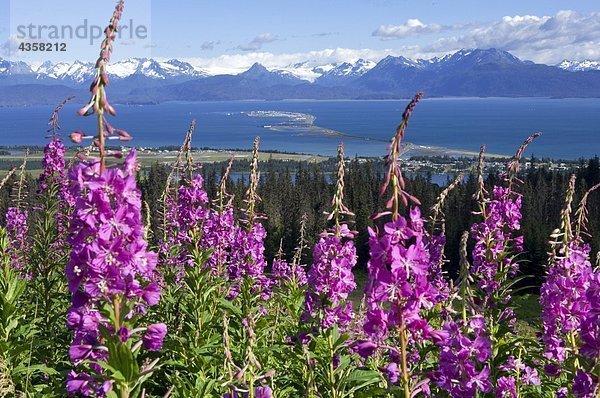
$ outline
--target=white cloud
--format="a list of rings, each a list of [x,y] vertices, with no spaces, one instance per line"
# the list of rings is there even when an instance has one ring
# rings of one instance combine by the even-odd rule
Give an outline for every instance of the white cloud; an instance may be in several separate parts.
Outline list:
[[[26,39],[20,39],[15,35],[11,35],[0,47],[0,54],[4,57],[19,58],[21,53],[18,49],[21,43],[29,41]]]
[[[374,61],[378,61],[388,55],[400,55],[409,50],[406,48],[400,50],[384,49],[379,50],[371,49],[360,49],[336,48],[306,52],[277,54],[267,52],[250,52],[241,54],[223,55],[212,58],[183,58],[182,60],[188,62],[195,67],[206,71],[212,74],[237,74],[246,70],[256,62],[261,64],[270,69],[283,67],[302,62],[307,62],[302,66],[307,69],[331,63],[350,61],[352,62],[361,58]]]
[[[583,15],[574,11],[558,11],[554,16],[517,15],[504,17],[500,20],[484,26],[473,27],[464,34],[440,39],[433,43],[422,48],[422,52],[434,54],[451,52],[464,48],[488,48],[493,47],[510,52],[519,57],[541,63],[555,64],[566,58],[575,60],[590,59],[600,59],[600,12],[595,12]]]
[[[263,44],[269,43],[275,41],[277,38],[270,33],[264,33],[255,37],[253,40],[246,44],[240,44],[237,48],[243,51],[256,51],[262,48]]]
[[[600,60],[600,12],[582,14],[572,11],[561,11],[552,16],[518,15],[505,17],[487,24],[452,25],[452,29],[462,29],[461,35],[451,35],[420,45],[396,45],[392,48],[380,49],[369,49],[333,48],[304,52],[276,54],[264,51],[250,50],[234,54],[225,54],[210,58],[182,58],[195,67],[206,71],[211,74],[235,74],[243,72],[257,61],[269,69],[284,68],[289,65],[305,62],[302,68],[310,79],[310,70],[314,67],[338,62],[355,61],[361,58],[376,62],[389,55],[396,56],[400,55],[415,59],[446,55],[464,48],[496,48],[508,51],[521,58],[541,63],[556,64],[566,58],[572,60]],[[269,34],[259,35],[253,42],[268,42],[277,38]],[[429,30],[437,29],[416,20],[407,25],[419,26],[424,24]],[[449,26],[435,25],[442,26],[442,30],[451,28]]]
[[[439,32],[445,30],[452,29],[452,27],[435,24],[425,24],[418,19],[408,19],[404,24],[398,25],[380,25],[371,35],[385,39],[399,39],[411,36],[429,34]]]

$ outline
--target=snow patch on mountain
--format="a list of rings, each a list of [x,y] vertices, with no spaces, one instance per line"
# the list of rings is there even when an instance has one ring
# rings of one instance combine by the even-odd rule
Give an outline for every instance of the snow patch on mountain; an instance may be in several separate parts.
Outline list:
[[[176,78],[180,77],[195,78],[207,76],[206,72],[196,69],[188,63],[174,59],[163,61],[158,61],[153,59],[139,58],[132,58],[108,64],[107,68],[107,73],[109,77],[121,79],[127,78],[135,75],[139,75],[154,79],[164,80],[170,78]],[[78,61],[71,63],[64,62],[54,64],[50,62],[44,62],[33,71],[38,75],[38,78],[48,78],[58,80],[69,80],[78,83],[84,83],[88,81],[96,74],[95,63],[85,63]],[[1,68],[0,73],[3,73]]]
[[[562,69],[574,72],[581,71],[600,70],[600,61],[587,60],[579,61],[573,61],[565,59],[560,63],[556,66]]]
[[[306,81],[313,82],[326,75],[340,77],[357,77],[365,73],[376,65],[376,62],[362,59],[352,61],[336,63],[332,63],[320,65],[313,61],[307,61],[288,65],[284,67],[271,69],[283,74],[287,74]]]

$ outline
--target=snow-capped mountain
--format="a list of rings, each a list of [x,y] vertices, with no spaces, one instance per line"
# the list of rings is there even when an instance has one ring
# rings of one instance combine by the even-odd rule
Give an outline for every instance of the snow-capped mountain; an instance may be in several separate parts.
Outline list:
[[[170,78],[186,77],[193,78],[208,76],[204,71],[198,70],[188,63],[175,59],[164,61],[158,61],[153,59],[139,58],[132,58],[111,64],[108,70],[108,74],[120,78],[125,78],[134,75],[140,75],[151,78],[164,80]]]
[[[272,72],[276,72],[282,75],[286,75],[290,76],[313,83],[317,81],[321,84],[330,79],[333,80],[337,78],[347,81],[360,76],[376,65],[376,62],[369,60],[359,59],[354,61],[324,64],[320,64],[314,61],[305,61],[271,69]]]
[[[71,63],[63,62],[55,64],[48,61],[42,64],[34,71],[36,74],[38,79],[43,79],[47,78],[57,80],[61,80],[79,83],[84,83],[90,81],[95,74],[94,65],[93,63],[85,63],[78,61]]]
[[[267,85],[271,85],[282,84],[282,85],[297,84],[303,83],[303,80],[288,72],[283,70],[269,70],[259,63],[255,63],[246,71],[237,75],[240,78],[249,80]]]
[[[565,59],[560,63],[556,66],[562,69],[574,72],[582,71],[595,70],[600,70],[600,61],[585,60],[583,61],[571,61]]]
[[[286,76],[286,75],[310,82],[313,82],[322,75],[315,71],[315,63],[310,61],[304,61],[297,63],[291,64],[281,67],[276,67],[271,69],[272,72],[275,72],[281,75]]]
[[[174,59],[164,61],[142,58],[132,58],[110,64],[107,70],[108,75],[112,78],[123,79],[135,76],[139,76],[157,80],[162,80],[184,78],[189,79],[207,76],[206,72],[196,69],[189,63]],[[37,67],[32,67],[23,62],[13,62],[0,59],[0,75],[34,75],[37,80],[52,80],[70,83],[81,84],[89,82],[95,74],[94,63],[84,63],[80,61],[55,63],[47,61]]]
[[[522,60],[508,52],[492,48],[490,49],[465,49],[458,51],[452,55],[439,58],[436,63],[441,64],[448,65],[464,63],[475,64],[479,65],[486,64],[518,65],[523,64]]]
[[[21,61],[11,61],[0,58],[0,76],[19,75],[25,75],[34,73],[31,66]]]
[[[317,80],[318,83],[326,86],[341,85],[345,84],[360,77],[376,66],[377,63],[369,60],[359,59],[354,62],[345,62],[321,66],[314,69],[316,73],[321,73],[321,76]]]
[[[154,103],[171,100],[301,99],[363,99],[406,98],[423,89],[429,96],[497,96],[600,97],[600,73],[579,72],[594,69],[600,70],[600,61],[566,61],[553,66],[524,61],[507,52],[491,48],[487,49],[464,49],[448,55],[429,59],[411,59],[401,56],[388,56],[377,62],[365,59],[349,60],[345,62],[328,63],[314,59],[309,59],[283,66],[254,64],[250,66],[231,63],[195,59],[177,60],[134,58],[111,63],[107,70],[111,80],[119,82],[111,87],[111,94],[119,100],[134,103]],[[33,93],[46,90],[52,85],[63,94],[84,91],[96,72],[92,63],[75,62],[69,63],[46,63],[34,66],[19,61],[13,62],[0,59],[0,104],[33,104],[42,101]]]

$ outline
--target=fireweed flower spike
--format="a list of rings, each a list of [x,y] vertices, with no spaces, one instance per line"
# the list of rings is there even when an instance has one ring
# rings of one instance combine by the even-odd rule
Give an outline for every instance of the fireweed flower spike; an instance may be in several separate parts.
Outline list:
[[[385,194],[388,187],[391,183],[392,191],[392,195],[386,206],[388,209],[392,209],[392,216],[394,221],[398,218],[399,212],[399,202],[402,201],[405,206],[407,205],[409,200],[416,205],[420,204],[417,198],[410,195],[404,190],[405,184],[400,168],[399,161],[399,157],[401,153],[401,143],[404,137],[408,121],[416,105],[423,97],[424,93],[417,93],[406,108],[403,114],[401,123],[397,128],[396,133],[392,139],[388,148],[390,153],[385,158],[388,169],[385,181],[381,189],[381,195]],[[382,213],[377,216],[380,216],[390,213]]]
[[[56,227],[58,233],[53,246],[59,253],[62,250],[67,233],[70,210],[74,203],[73,199],[68,188],[65,169],[66,164],[65,159],[65,147],[59,134],[60,127],[59,122],[59,112],[73,97],[69,97],[60,103],[54,110],[48,123],[50,127],[47,131],[51,140],[44,148],[44,156],[42,160],[42,172],[39,177],[40,187],[40,193],[45,195],[47,199],[41,210],[45,212],[50,212],[55,211]]]
[[[6,218],[6,231],[8,240],[10,244],[9,249],[12,268],[19,271],[28,272],[25,270],[26,264],[24,254],[28,252],[29,244],[27,235],[28,233],[28,226],[27,222],[29,213],[25,210],[18,207],[11,207],[7,209]]]
[[[87,360],[93,361],[84,375],[103,388],[110,387],[127,394],[135,385],[138,374],[133,374],[126,384],[115,380],[95,363],[104,362],[117,369],[132,365],[127,363],[115,352],[125,350],[133,352],[133,342],[140,337],[135,331],[139,330],[137,323],[148,307],[158,303],[160,290],[154,281],[154,269],[156,265],[156,254],[147,250],[147,244],[144,238],[144,227],[141,217],[141,195],[135,184],[135,151],[132,150],[122,166],[105,169],[101,174],[98,162],[88,164],[80,163],[70,172],[71,188],[76,201],[70,232],[69,242],[72,247],[70,261],[66,269],[69,288],[72,294],[72,303],[67,316],[67,325],[75,331],[70,353],[71,359],[77,367]],[[144,338],[144,346],[150,350],[159,349],[165,333],[164,325],[149,326]],[[79,380],[79,375],[72,373],[68,386],[73,386],[74,380]],[[85,392],[81,390],[69,393]],[[99,394],[107,391],[95,391]]]
[[[97,130],[98,132],[96,136],[87,136],[80,132],[75,132],[70,135],[71,139],[76,143],[80,143],[83,139],[88,139],[93,138],[94,146],[98,148],[100,160],[100,173],[106,168],[106,156],[112,156],[119,157],[119,153],[106,153],[105,148],[105,144],[106,140],[114,140],[127,141],[131,140],[131,136],[123,130],[116,129],[109,124],[105,116],[105,112],[114,117],[117,114],[112,106],[108,101],[106,93],[106,86],[110,83],[106,71],[106,66],[110,59],[113,48],[113,43],[116,37],[119,22],[122,15],[124,4],[123,0],[119,0],[109,23],[104,32],[105,36],[101,44],[101,49],[99,57],[96,62],[95,67],[97,71],[96,75],[90,87],[90,91],[92,95],[90,101],[77,113],[81,116],[97,115]]]
[[[345,164],[343,146],[341,143],[338,147],[338,168],[336,189],[332,202],[332,210],[327,219],[333,221],[333,227],[323,232],[313,251],[313,263],[307,275],[307,288],[305,294],[304,310],[300,320],[311,328],[306,337],[310,337],[310,346],[301,346],[304,352],[315,350],[319,339],[324,340],[328,350],[324,360],[317,363],[317,369],[325,369],[317,372],[326,374],[326,380],[319,383],[327,386],[327,396],[340,397],[344,394],[337,380],[340,376],[335,372],[345,351],[337,348],[339,332],[347,332],[354,317],[354,311],[348,296],[356,287],[352,270],[358,261],[354,244],[354,233],[348,226],[349,221],[342,222],[344,216],[349,217],[354,216],[344,204],[344,186]],[[308,341],[300,336],[299,342],[303,343]]]
[[[270,295],[269,288],[270,280],[264,273],[266,263],[264,256],[264,241],[266,237],[266,231],[258,220],[267,217],[256,212],[256,205],[261,199],[257,192],[260,175],[258,166],[259,156],[259,137],[255,137],[251,163],[250,183],[244,199],[245,208],[243,210],[244,216],[241,221],[242,225],[236,228],[231,251],[231,259],[228,274],[229,279],[233,284],[230,290],[230,297],[236,297],[242,284],[251,284],[253,292],[259,294],[265,299]]]
[[[7,209],[6,218],[6,232],[9,245],[7,250],[10,258],[11,267],[19,272],[21,277],[29,279],[32,271],[28,269],[28,255],[30,248],[30,241],[28,236],[29,224],[28,226],[29,212],[25,207],[25,198],[26,186],[25,173],[29,151],[26,151],[24,159],[19,169],[19,176],[13,188],[11,195],[11,206]],[[13,173],[9,171],[9,175],[2,181],[2,186]]]
[[[135,174],[137,169],[136,152],[132,149],[121,165],[107,169],[104,160],[104,134],[102,113],[108,106],[103,89],[105,82],[104,64],[109,58],[115,31],[124,4],[120,0],[111,20],[98,64],[102,84],[94,80],[93,110],[98,113],[100,160],[76,164],[69,172],[70,189],[75,201],[68,242],[72,248],[66,274],[72,301],[67,314],[67,325],[73,332],[73,339],[69,353],[70,359],[81,372],[71,371],[67,378],[67,391],[69,395],[104,396],[112,390],[123,398],[139,393],[142,383],[156,366],[157,359],[141,369],[138,363],[141,344],[150,351],[159,350],[166,333],[166,326],[160,323],[146,327],[140,326],[141,319],[149,307],[158,303],[160,296],[160,289],[154,280],[157,255],[148,250],[141,212],[141,193],[136,185]]]
[[[470,398],[475,397],[478,391],[487,392],[491,391],[492,386],[489,379],[490,369],[486,363],[489,359],[492,351],[491,342],[487,335],[487,331],[485,327],[485,320],[480,316],[474,316],[469,324],[457,323],[451,321],[444,323],[444,331],[448,337],[438,343],[441,348],[438,364],[438,368],[433,377],[438,386],[449,393],[454,397],[461,397]]]
[[[480,157],[478,172],[479,189],[476,198],[479,203],[479,213],[483,220],[471,227],[471,236],[475,241],[475,246],[472,252],[473,264],[471,270],[475,276],[476,283],[484,293],[483,300],[480,304],[483,309],[489,306],[497,307],[497,300],[504,300],[504,298],[495,298],[497,292],[508,279],[515,276],[519,266],[515,259],[515,255],[523,251],[523,236],[515,236],[520,229],[521,211],[521,195],[513,191],[513,186],[519,181],[517,177],[520,159],[526,148],[541,133],[536,133],[525,140],[507,166],[507,187],[495,186],[492,192],[492,197],[488,198],[483,186],[483,150]]]
[[[47,137],[52,139],[44,148],[44,156],[42,160],[42,172],[39,178],[41,186],[43,192],[54,179],[64,186],[65,172],[65,148],[59,134],[60,127],[59,122],[59,113],[66,103],[75,98],[71,96],[62,101],[54,110],[48,123],[49,127],[47,132],[51,134]]]
[[[464,256],[460,291],[461,295],[463,323],[460,325],[464,330],[468,303],[473,313],[481,315],[488,332],[491,354],[485,361],[491,369],[489,382],[494,385],[497,397],[512,394],[515,381],[514,376],[507,372],[503,373],[496,370],[504,364],[498,361],[512,353],[510,346],[516,346],[520,343],[513,329],[516,321],[513,308],[509,306],[511,295],[511,285],[519,269],[519,264],[516,259],[523,250],[523,237],[517,235],[520,229],[521,215],[521,195],[513,189],[519,181],[517,177],[521,158],[526,148],[541,133],[536,133],[525,140],[507,166],[506,177],[507,186],[493,186],[491,194],[485,190],[483,176],[485,147],[482,146],[477,167],[478,181],[478,189],[474,197],[478,202],[479,210],[476,214],[480,215],[482,220],[471,227],[469,236],[476,242],[471,252],[472,262],[470,266]],[[445,383],[443,378],[437,381],[441,387],[450,392],[451,386]],[[510,341],[503,349],[501,341]],[[481,391],[486,391],[483,386],[476,387]],[[443,376],[442,363],[439,365]],[[468,334],[466,328],[462,333]]]
[[[344,170],[345,166],[343,147],[340,143],[338,150],[338,175],[337,188],[332,203],[333,209],[328,218],[329,220],[333,219],[335,223],[331,229],[322,234],[313,251],[313,263],[307,275],[308,280],[305,298],[305,311],[302,317],[307,321],[311,319],[316,320],[322,328],[327,329],[336,323],[342,331],[347,328],[354,316],[351,302],[347,301],[348,296],[356,287],[352,270],[357,261],[356,250],[353,243],[354,233],[349,229],[347,224],[341,224],[340,221],[343,215],[349,216],[353,215],[343,203],[344,195]]]
[[[430,282],[436,288],[440,295],[437,301],[441,303],[446,302],[449,296],[450,290],[447,280],[444,276],[443,265],[446,261],[444,254],[444,249],[446,242],[446,231],[445,216],[443,209],[446,200],[451,191],[459,185],[465,174],[459,173],[453,182],[441,192],[436,202],[432,208],[432,215],[429,221],[430,227],[430,231],[426,238],[431,261]]]
[[[545,345],[545,357],[561,365],[573,379],[571,389],[576,397],[596,398],[599,391],[598,374],[594,375],[593,369],[600,365],[600,270],[593,267],[590,260],[590,247],[583,242],[580,233],[585,229],[586,199],[598,186],[592,187],[584,196],[576,214],[578,221],[574,228],[571,221],[571,211],[575,188],[575,175],[570,181],[562,216],[561,230],[555,231],[551,237],[552,251],[546,279],[541,289],[540,302],[542,306],[543,338]]]
[[[291,263],[288,263],[283,257],[282,241],[280,241],[280,247],[272,264],[271,275],[273,282],[273,284],[281,286],[287,285],[299,288],[307,284],[307,276],[304,265],[301,264],[302,260],[302,256],[304,249],[308,248],[308,244],[306,240],[306,228],[308,220],[306,212],[301,218],[300,229],[300,234],[297,247],[295,249],[294,255]]]
[[[141,217],[141,195],[135,184],[135,151],[132,150],[122,166],[101,171],[98,162],[88,164],[80,163],[70,172],[71,188],[76,201],[71,225],[69,242],[72,247],[70,261],[66,269],[69,288],[72,294],[72,303],[67,316],[67,325],[75,331],[70,353],[71,359],[77,367],[87,360],[93,361],[84,375],[103,388],[110,387],[129,394],[140,374],[133,374],[126,384],[115,380],[95,363],[104,362],[117,369],[131,365],[115,352],[125,350],[133,353],[133,342],[141,336],[135,334],[139,320],[148,307],[158,302],[160,290],[154,281],[154,269],[156,265],[156,254],[147,250],[147,244],[144,238],[144,227]],[[151,350],[159,349],[166,330],[161,326],[149,327],[144,337],[144,346]],[[73,386],[74,380],[79,380],[79,375],[72,374],[68,386]],[[68,393],[84,392],[80,390]],[[107,391],[95,391],[99,394]]]
[[[169,267],[176,280],[180,281],[185,272],[185,267],[194,265],[194,261],[190,253],[189,247],[198,245],[206,249],[210,249],[211,245],[205,245],[204,240],[213,243],[212,235],[213,225],[207,227],[206,223],[210,216],[210,212],[208,208],[208,197],[203,188],[203,179],[201,175],[194,175],[194,166],[191,151],[191,141],[195,126],[195,119],[190,125],[169,179],[164,195],[164,215],[163,236],[159,243],[161,265]],[[184,164],[184,156],[188,159]]]
[[[402,121],[392,140],[386,160],[388,167],[386,180],[382,188],[382,194],[391,186],[391,196],[386,206],[392,211],[378,214],[376,218],[388,214],[392,214],[392,221],[385,223],[382,233],[369,228],[370,259],[368,265],[368,278],[366,292],[368,308],[364,328],[367,335],[374,341],[383,345],[385,338],[399,335],[399,348],[389,347],[391,364],[385,368],[390,384],[401,383],[404,396],[408,398],[428,388],[427,383],[416,383],[412,378],[408,363],[409,345],[429,340],[438,341],[444,333],[435,330],[423,316],[423,310],[430,309],[436,305],[439,295],[436,287],[431,284],[431,260],[424,229],[424,224],[419,207],[411,208],[407,217],[400,216],[400,201],[406,206],[409,201],[418,205],[420,201],[404,191],[405,187],[398,161],[400,147],[409,118],[415,106],[423,96],[419,92],[409,104],[403,114]]]

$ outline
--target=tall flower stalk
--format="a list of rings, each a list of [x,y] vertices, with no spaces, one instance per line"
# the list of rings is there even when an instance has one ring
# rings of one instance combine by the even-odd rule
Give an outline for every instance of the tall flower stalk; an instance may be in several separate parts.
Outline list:
[[[343,202],[344,198],[344,175],[345,164],[343,147],[340,143],[338,150],[338,176],[335,193],[332,202],[332,210],[327,220],[333,220],[334,224],[330,229],[323,232],[313,251],[313,263],[307,275],[307,289],[305,297],[305,312],[303,316],[305,321],[316,320],[320,328],[326,329],[336,324],[342,331],[348,327],[354,316],[351,302],[347,301],[348,296],[356,287],[352,270],[357,261],[356,250],[353,243],[354,233],[349,229],[348,224],[342,222],[344,216],[354,216]]]
[[[493,187],[491,193],[485,189],[483,175],[485,146],[482,146],[477,167],[478,175],[478,189],[475,195],[479,208],[475,214],[481,216],[481,221],[471,226],[470,236],[475,242],[471,252],[472,264],[468,264],[465,256],[462,267],[463,271],[460,287],[463,320],[462,325],[466,330],[466,311],[468,306],[472,316],[483,316],[484,327],[491,349],[489,357],[484,361],[489,370],[488,374],[490,385],[499,397],[518,392],[521,381],[516,379],[514,373],[519,370],[507,365],[506,358],[514,358],[523,343],[514,329],[516,318],[510,303],[514,285],[526,277],[516,277],[519,270],[518,257],[523,250],[523,236],[519,235],[521,224],[521,195],[514,190],[520,181],[518,175],[522,155],[527,147],[541,133],[535,133],[526,139],[507,165],[505,186],[499,185]]]
[[[26,206],[26,169],[29,152],[27,150],[23,161],[19,169],[18,176],[12,191],[11,206],[7,209],[6,218],[6,233],[9,244],[7,249],[10,259],[12,268],[16,270],[21,277],[30,279],[32,275],[32,271],[29,267],[29,260],[28,255],[30,252],[31,242],[29,236],[29,219],[30,213]]]
[[[571,221],[572,206],[575,193],[575,175],[570,180],[562,215],[562,224],[560,229],[553,232],[551,238],[552,251],[546,279],[541,289],[540,302],[542,307],[543,339],[545,346],[545,357],[554,363],[547,367],[551,376],[555,376],[563,372],[569,375],[571,391],[577,398],[596,398],[600,392],[600,276],[600,271],[594,268],[590,260],[590,247],[583,242],[582,232],[585,228],[587,197],[600,186],[598,184],[585,193],[576,214],[577,220],[575,224]]]
[[[237,377],[229,382],[232,393],[227,396],[236,397],[240,391],[246,391],[249,398],[271,397],[271,387],[262,386],[258,384],[272,377],[272,372],[264,370],[258,356],[259,332],[257,328],[260,318],[264,315],[262,307],[263,301],[271,297],[270,285],[271,280],[265,273],[264,241],[267,233],[259,220],[266,217],[257,211],[257,206],[261,199],[258,193],[260,175],[259,168],[259,137],[255,137],[251,159],[251,169],[249,185],[244,197],[244,207],[239,225],[235,225],[227,272],[229,288],[227,298],[240,307],[241,313],[241,330],[243,338],[243,365]],[[224,319],[228,322],[226,314]]]
[[[136,150],[131,150],[122,165],[108,168],[106,162],[105,142],[112,137],[123,140],[132,138],[125,131],[113,129],[106,121],[103,113],[116,114],[106,99],[105,87],[108,83],[105,67],[112,51],[112,45],[123,8],[123,1],[119,1],[106,30],[100,57],[96,65],[98,72],[92,84],[92,100],[78,113],[85,115],[96,113],[98,117],[98,135],[93,139],[101,157],[77,164],[69,171],[70,189],[75,201],[68,242],[72,248],[66,271],[69,290],[73,296],[67,316],[67,324],[73,331],[73,341],[68,354],[78,371],[70,371],[67,380],[67,391],[70,395],[103,396],[112,391],[121,398],[143,396],[142,384],[155,370],[159,358],[150,359],[141,366],[138,361],[142,347],[149,351],[159,351],[167,331],[164,323],[143,326],[142,319],[148,308],[159,303],[161,289],[155,281],[156,254],[148,250],[141,210],[141,194],[136,185],[135,174],[137,169]],[[80,133],[72,133],[70,137],[76,141],[86,137]]]
[[[107,140],[129,141],[133,138],[124,130],[114,128],[107,120],[106,113],[114,117],[117,113],[107,99],[106,86],[110,83],[106,69],[113,50],[113,45],[118,29],[118,25],[121,18],[124,6],[124,1],[120,0],[116,6],[108,25],[103,32],[105,36],[101,44],[101,48],[99,57],[96,62],[95,67],[97,70],[96,75],[90,87],[91,97],[88,103],[77,112],[82,116],[89,116],[95,114],[97,119],[97,134],[94,136],[86,136],[79,131],[71,133],[70,137],[74,142],[79,143],[84,139],[92,137],[94,146],[99,149],[99,161],[100,173],[106,169],[106,157],[109,156],[121,157],[118,152],[107,152],[105,146]]]
[[[419,92],[408,105],[402,116],[402,121],[392,139],[386,161],[388,168],[386,179],[381,191],[383,195],[389,187],[391,192],[387,205],[388,211],[377,214],[375,219],[390,214],[392,221],[385,223],[382,233],[369,228],[370,259],[368,265],[368,280],[366,290],[368,308],[364,328],[367,335],[389,352],[389,364],[383,369],[391,386],[400,383],[403,396],[408,398],[428,388],[427,382],[420,382],[413,377],[409,362],[409,356],[412,352],[411,346],[422,343],[428,340],[438,341],[441,335],[429,323],[424,314],[424,310],[432,309],[437,303],[440,294],[431,283],[431,258],[420,210],[417,206],[411,208],[407,217],[400,215],[400,205],[408,206],[409,201],[416,205],[421,204],[417,199],[405,191],[405,183],[401,173],[398,159],[401,152],[401,145],[409,119],[415,106],[423,96]],[[388,341],[396,341],[392,346]]]

